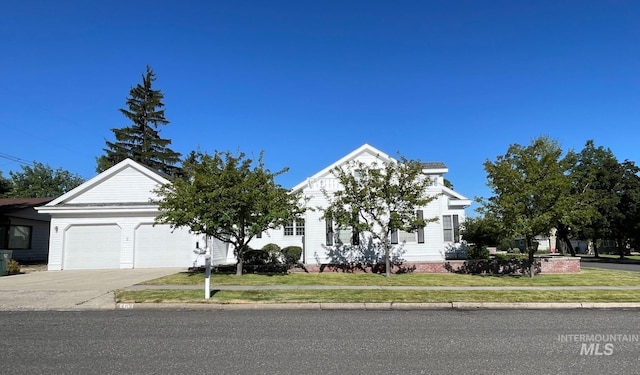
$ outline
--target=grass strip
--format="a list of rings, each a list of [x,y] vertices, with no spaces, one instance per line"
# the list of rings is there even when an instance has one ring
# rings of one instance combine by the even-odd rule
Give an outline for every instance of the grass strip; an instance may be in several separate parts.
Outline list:
[[[218,291],[208,300],[204,299],[203,290],[160,290],[126,291],[118,290],[116,294],[116,301],[120,303],[222,303],[226,304],[237,303],[391,303],[469,302],[640,302],[640,290],[623,291],[619,290],[576,291],[397,291],[375,290],[314,290],[292,291],[271,290],[257,291]]]
[[[312,273],[296,273],[267,275],[263,274],[246,274],[240,277],[226,274],[211,274],[211,285],[244,285],[248,286],[267,285],[350,285],[359,286],[363,285],[376,286],[635,286],[640,285],[640,272],[612,270],[583,267],[580,273],[570,274],[542,274],[532,278],[525,275],[509,276],[471,275],[449,273],[443,274],[420,274],[416,273],[392,275],[389,279],[380,274],[362,273],[342,273],[334,272]],[[204,274],[200,272],[182,272],[145,282],[146,285],[204,285]]]

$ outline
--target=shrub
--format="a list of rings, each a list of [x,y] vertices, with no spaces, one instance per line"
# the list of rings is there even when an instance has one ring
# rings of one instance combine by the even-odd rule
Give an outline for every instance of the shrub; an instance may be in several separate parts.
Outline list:
[[[507,261],[516,260],[525,260],[529,259],[527,254],[507,253],[508,254],[497,254],[493,257],[496,258],[494,259]]]
[[[269,263],[270,258],[269,253],[263,250],[259,249],[247,249],[243,254],[243,263],[249,265],[264,265]]]
[[[512,250],[515,246],[514,241],[511,239],[501,239],[498,243],[496,247],[497,250],[500,251],[512,252]]]
[[[489,257],[489,252],[487,247],[485,246],[477,247],[479,246],[471,245],[467,250],[467,259],[488,259]]]
[[[9,275],[19,274],[21,270],[19,263],[13,259],[10,259],[7,265],[7,271]]]
[[[302,253],[302,248],[298,246],[289,246],[282,249],[281,253],[283,257],[284,264],[289,266],[297,264],[300,260]]]
[[[270,243],[262,247],[262,251],[264,251],[268,253],[269,257],[269,263],[273,263],[275,264],[280,262],[281,258],[281,249],[279,245],[272,243]]]

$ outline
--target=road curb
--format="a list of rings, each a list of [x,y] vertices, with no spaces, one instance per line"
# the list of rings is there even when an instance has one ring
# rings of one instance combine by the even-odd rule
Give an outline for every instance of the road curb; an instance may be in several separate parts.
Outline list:
[[[449,309],[458,310],[491,309],[495,310],[508,309],[533,310],[550,309],[606,309],[625,308],[640,309],[640,302],[614,303],[585,303],[579,302],[557,303],[534,303],[530,302],[512,303],[488,302],[451,302],[449,303],[248,303],[232,304],[210,303],[116,303],[115,309],[120,310],[242,310],[361,310],[377,311],[384,310],[434,310]]]

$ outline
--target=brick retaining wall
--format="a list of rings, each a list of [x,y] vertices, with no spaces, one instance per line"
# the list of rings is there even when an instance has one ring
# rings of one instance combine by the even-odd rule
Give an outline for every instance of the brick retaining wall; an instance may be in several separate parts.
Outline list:
[[[550,273],[554,274],[561,273],[580,273],[580,257],[540,257],[535,259],[539,261],[540,273]],[[465,260],[451,260],[442,262],[411,262],[403,263],[401,267],[408,272],[419,273],[446,273],[458,270],[465,265]],[[342,267],[335,265],[313,265],[309,264],[304,266],[307,271],[312,273],[321,272],[343,272]],[[364,272],[362,269],[354,268],[349,272]],[[399,269],[393,266],[393,272],[397,272]],[[294,271],[301,271],[299,268]],[[367,268],[368,273],[371,268]]]

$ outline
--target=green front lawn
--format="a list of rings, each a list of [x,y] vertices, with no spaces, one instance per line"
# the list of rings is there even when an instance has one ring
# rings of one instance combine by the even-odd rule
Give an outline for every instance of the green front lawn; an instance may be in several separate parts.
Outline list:
[[[340,285],[401,286],[640,286],[640,272],[620,271],[583,267],[581,273],[571,274],[542,274],[532,278],[525,276],[487,276],[452,274],[419,274],[415,273],[392,275],[389,279],[380,274],[360,273],[339,273],[335,272],[313,273],[297,273],[268,275],[246,274],[240,277],[226,274],[212,274],[210,281],[213,289],[216,285]],[[183,272],[145,282],[146,285],[204,285],[204,273],[196,273]]]

